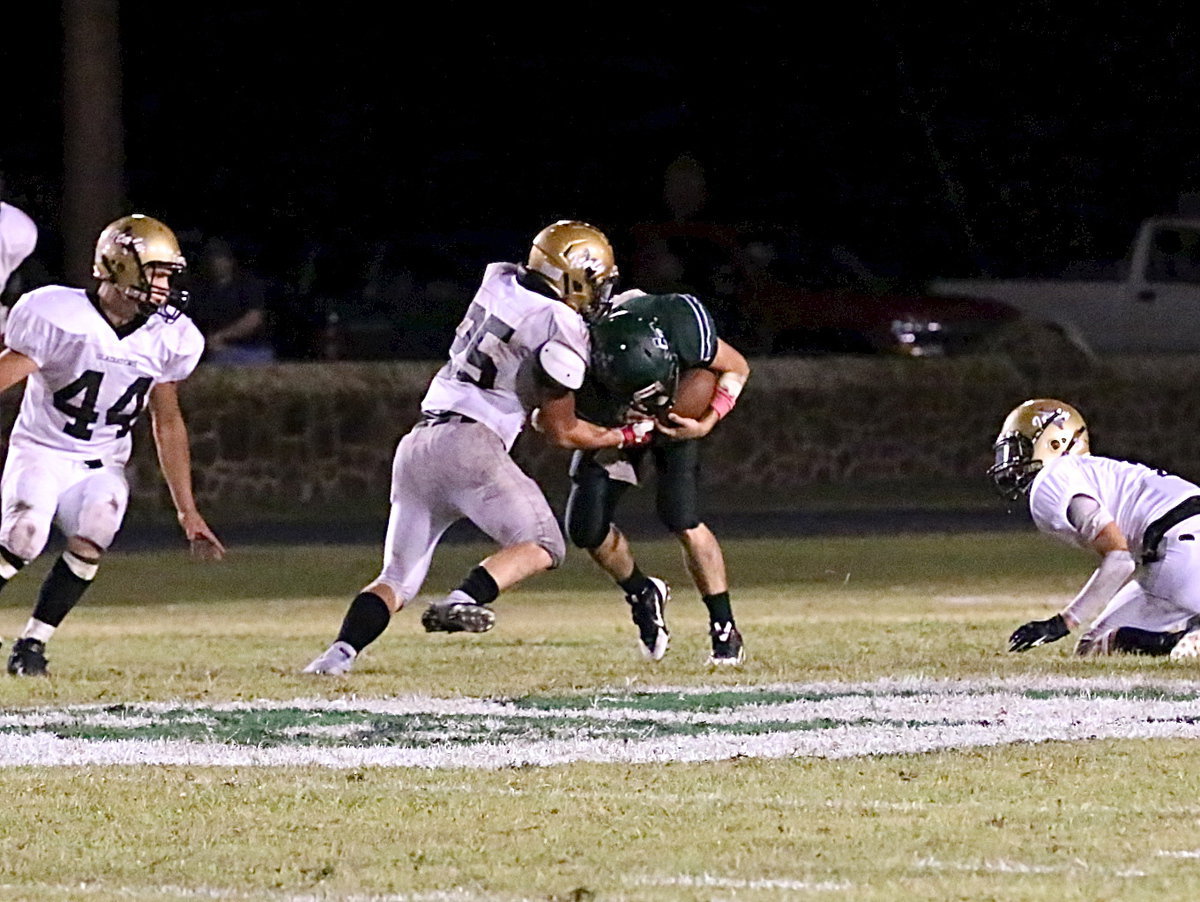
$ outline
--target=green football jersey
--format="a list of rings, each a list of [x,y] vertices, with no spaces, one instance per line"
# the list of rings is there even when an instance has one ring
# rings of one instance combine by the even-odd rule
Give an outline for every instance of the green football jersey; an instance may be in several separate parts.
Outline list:
[[[663,294],[657,295],[641,294],[620,301],[617,306],[657,320],[669,343],[678,357],[681,371],[710,366],[717,353],[717,330],[711,314],[697,298],[688,294]]]
[[[717,354],[717,336],[715,324],[709,312],[699,300],[689,294],[664,294],[658,295],[638,294],[620,300],[614,309],[625,310],[655,320],[678,359],[680,371],[709,366]],[[615,398],[589,378],[585,378],[584,384],[576,394],[576,415],[591,422],[606,426],[616,426],[625,423],[631,398]]]

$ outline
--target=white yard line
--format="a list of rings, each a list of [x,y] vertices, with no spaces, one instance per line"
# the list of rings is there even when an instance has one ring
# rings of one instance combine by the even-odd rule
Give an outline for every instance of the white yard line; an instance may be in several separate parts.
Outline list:
[[[407,696],[400,698],[238,702],[212,706],[159,703],[123,707],[95,705],[0,712],[0,765],[116,765],[267,766],[483,768],[589,762],[638,763],[756,758],[816,757],[833,759],[1059,740],[1200,738],[1200,688],[1188,681],[1058,678],[953,681],[907,678],[852,684],[787,685],[728,692],[730,704],[716,710],[652,710],[643,706],[646,698],[604,693],[605,706],[583,704],[571,709],[535,709],[504,701]],[[428,745],[353,745],[354,725],[291,725],[278,734],[298,741],[279,745],[169,739],[114,738],[105,740],[59,737],[55,727],[145,728],[156,723],[213,723],[213,712],[292,710],[461,717],[461,722],[432,724],[422,734]],[[698,726],[697,732],[666,732],[648,726],[633,734],[608,738],[608,728],[595,732],[589,725],[634,723]],[[582,738],[543,738],[538,722],[576,723]],[[346,737],[342,745],[310,745],[301,736]],[[781,702],[752,702],[764,690],[794,697]],[[1135,697],[1148,691],[1180,696],[1176,700]],[[528,738],[512,738],[524,725],[529,723]],[[801,728],[766,729],[772,722]]]
[[[1060,865],[1038,865],[1004,859],[995,859],[976,862],[949,862],[927,856],[914,862],[914,866],[920,869],[977,873],[992,873],[1022,875],[1064,874],[1082,872],[1126,879],[1140,878],[1148,876],[1146,872],[1134,869],[1115,869],[1093,866],[1084,861],[1077,859],[1069,863]]]
[[[136,887],[132,886],[111,886],[101,882],[82,882],[75,884],[50,884],[40,883],[18,884],[0,884],[0,896],[11,893],[27,898],[30,894],[61,893],[75,899],[99,894],[137,899],[141,898],[160,899],[167,898],[192,900],[199,899],[272,900],[276,902],[381,902],[544,902],[544,898],[484,891],[475,891],[463,889],[384,894],[327,892],[318,891],[298,893],[264,889],[251,891],[224,888],[188,887],[169,885]]]
[[[702,874],[703,875],[644,876],[631,878],[629,882],[636,885],[649,886],[669,886],[742,890],[761,890],[813,892],[833,892],[846,891],[854,888],[854,884],[844,881],[808,881],[791,879],[757,878],[744,879]]]

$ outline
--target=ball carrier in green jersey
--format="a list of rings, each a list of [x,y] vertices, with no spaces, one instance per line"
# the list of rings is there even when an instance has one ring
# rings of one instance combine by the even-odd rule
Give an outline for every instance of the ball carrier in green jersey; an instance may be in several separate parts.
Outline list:
[[[606,425],[652,417],[657,425],[649,446],[606,451],[579,451],[572,458],[570,474],[572,484],[566,515],[566,529],[573,544],[584,549],[623,589],[638,631],[642,655],[649,660],[660,660],[668,648],[669,634],[663,611],[670,592],[664,580],[644,575],[637,565],[628,538],[613,521],[620,501],[649,457],[656,473],[656,511],[661,522],[680,541],[685,563],[709,614],[710,665],[737,666],[744,661],[744,641],[734,621],[723,552],[714,534],[702,520],[699,485],[701,441],[735,405],[749,374],[749,366],[742,354],[717,336],[712,316],[697,298],[682,294],[649,295],[634,291],[617,297],[607,315],[591,325],[591,369],[578,398],[581,415]],[[669,413],[677,375],[693,368],[709,368],[719,377],[708,409],[696,420]]]

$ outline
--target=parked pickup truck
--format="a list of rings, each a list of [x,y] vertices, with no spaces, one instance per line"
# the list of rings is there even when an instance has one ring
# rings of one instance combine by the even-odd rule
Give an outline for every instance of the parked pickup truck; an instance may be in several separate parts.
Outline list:
[[[1095,355],[1110,352],[1200,352],[1200,218],[1154,217],[1143,221],[1124,264],[1107,277],[1097,273],[1078,278],[1036,279],[936,279],[927,286],[932,294],[1004,302],[1020,311],[1027,322],[1039,323],[1059,331],[1077,346]]]

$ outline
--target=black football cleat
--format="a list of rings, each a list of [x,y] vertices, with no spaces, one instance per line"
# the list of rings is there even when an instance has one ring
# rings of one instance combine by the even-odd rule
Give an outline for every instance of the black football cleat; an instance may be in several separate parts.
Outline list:
[[[48,664],[45,654],[45,642],[27,637],[16,640],[9,658],[7,666],[8,673],[15,676],[48,676]]]
[[[708,664],[714,666],[739,666],[744,662],[745,654],[742,636],[732,622],[718,623],[710,623],[710,634],[712,651],[708,659]]]
[[[422,625],[427,632],[461,632],[482,633],[491,630],[495,622],[495,615],[487,606],[472,602],[446,600],[429,606],[422,615],[421,620]]]
[[[670,596],[669,586],[663,580],[651,577],[648,586],[640,593],[627,595],[626,600],[631,610],[631,617],[639,632],[639,645],[643,658],[650,661],[657,661],[662,659],[666,652],[669,644],[669,632],[665,622],[664,607]]]

